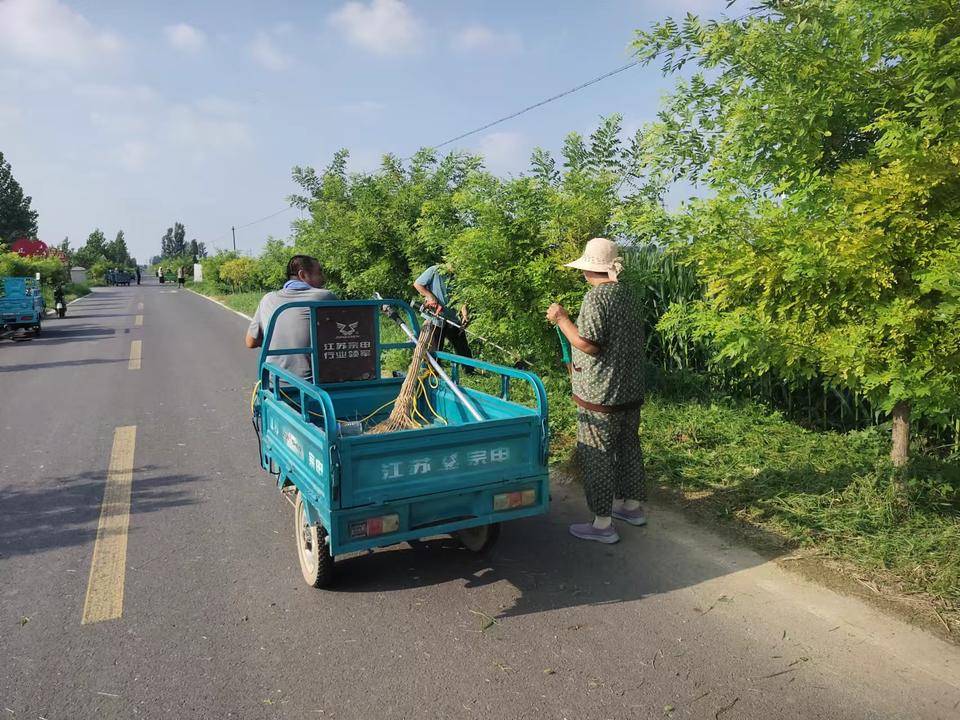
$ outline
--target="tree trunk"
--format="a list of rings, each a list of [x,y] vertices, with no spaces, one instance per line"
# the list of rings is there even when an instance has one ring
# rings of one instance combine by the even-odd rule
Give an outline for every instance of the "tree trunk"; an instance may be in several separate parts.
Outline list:
[[[894,407],[892,413],[893,424],[892,429],[892,444],[890,456],[892,462],[895,467],[902,467],[907,463],[909,452],[910,428],[910,414],[911,410],[910,403],[905,401],[900,401]]]

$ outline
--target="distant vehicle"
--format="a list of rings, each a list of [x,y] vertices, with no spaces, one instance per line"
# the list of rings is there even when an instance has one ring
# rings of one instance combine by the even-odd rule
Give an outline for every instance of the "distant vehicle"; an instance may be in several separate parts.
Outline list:
[[[64,290],[62,285],[58,285],[54,293],[55,308],[57,316],[62,320],[66,314],[66,303]]]
[[[39,281],[32,277],[14,277],[8,276],[2,278],[2,287],[3,293],[0,297],[0,326],[3,336],[20,339],[31,334],[35,336],[40,334],[45,306]]]
[[[121,285],[125,286],[129,286],[134,277],[132,274],[124,270],[113,269],[108,271],[105,276],[105,280],[107,284],[117,286]]]

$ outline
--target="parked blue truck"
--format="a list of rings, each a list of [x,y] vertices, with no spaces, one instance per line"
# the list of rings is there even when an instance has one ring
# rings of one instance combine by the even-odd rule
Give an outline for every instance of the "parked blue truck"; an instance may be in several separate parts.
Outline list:
[[[496,541],[502,521],[546,513],[549,508],[547,395],[539,378],[532,373],[441,352],[433,356],[449,370],[449,384],[431,376],[420,399],[421,428],[376,434],[369,430],[388,416],[404,377],[383,377],[382,354],[388,350],[413,347],[413,343],[383,343],[381,337],[381,306],[393,307],[406,315],[407,327],[417,331],[418,321],[409,304],[395,300],[340,302],[293,302],[279,308],[265,330],[259,365],[259,380],[252,402],[262,468],[275,475],[279,486],[295,506],[295,539],[303,577],[310,586],[325,587],[332,583],[336,556],[447,533],[457,536],[470,550],[484,551]],[[311,346],[268,351],[278,315],[299,308],[310,311]],[[458,385],[463,366],[499,378],[497,396]],[[282,369],[272,360],[288,354],[309,355],[316,382],[308,382]],[[530,407],[511,400],[511,383],[527,385]]]
[[[7,276],[0,278],[0,287],[2,291],[0,298],[0,337],[11,337],[20,338],[39,335],[45,310],[45,305],[39,281],[32,277],[15,277]]]

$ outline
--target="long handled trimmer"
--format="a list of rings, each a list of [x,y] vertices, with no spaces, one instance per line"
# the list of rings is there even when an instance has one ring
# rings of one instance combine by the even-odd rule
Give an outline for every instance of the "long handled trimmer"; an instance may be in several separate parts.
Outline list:
[[[450,320],[442,315],[443,308],[439,306],[435,312],[429,308],[424,304],[420,304],[418,308],[422,316],[428,319],[434,319],[458,329],[463,332],[471,338],[478,340],[502,352],[512,360],[516,369],[527,369],[530,365],[526,360],[513,351],[511,351],[492,341],[478,334],[459,323]]]
[[[451,379],[431,352],[427,352],[425,358],[432,368],[477,421],[485,420],[474,404]],[[407,337],[416,345],[417,337],[400,316],[395,307],[386,305],[381,308],[389,318],[396,322]],[[384,299],[379,293],[375,293],[374,298],[380,300]]]

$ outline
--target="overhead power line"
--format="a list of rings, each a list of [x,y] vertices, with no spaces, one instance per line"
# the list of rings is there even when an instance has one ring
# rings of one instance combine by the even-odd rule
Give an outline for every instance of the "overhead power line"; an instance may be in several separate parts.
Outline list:
[[[486,130],[577,92],[630,69],[642,63],[636,59],[625,64],[559,93],[478,127],[463,133],[437,144],[426,146],[434,149],[438,149]],[[288,206],[273,213],[240,225],[233,226],[232,230],[243,229],[267,220],[293,209],[293,206]]]
[[[641,60],[634,60],[626,64],[587,81],[581,84],[488,123],[472,130],[465,132],[438,144],[427,146],[437,149],[493,127],[497,125],[520,116],[526,113],[584,89],[612,76],[619,74],[640,64]]]
[[[287,206],[287,207],[265,216],[241,225],[235,226],[235,229],[242,229],[259,223],[272,218],[283,213],[293,209],[293,206]]]

